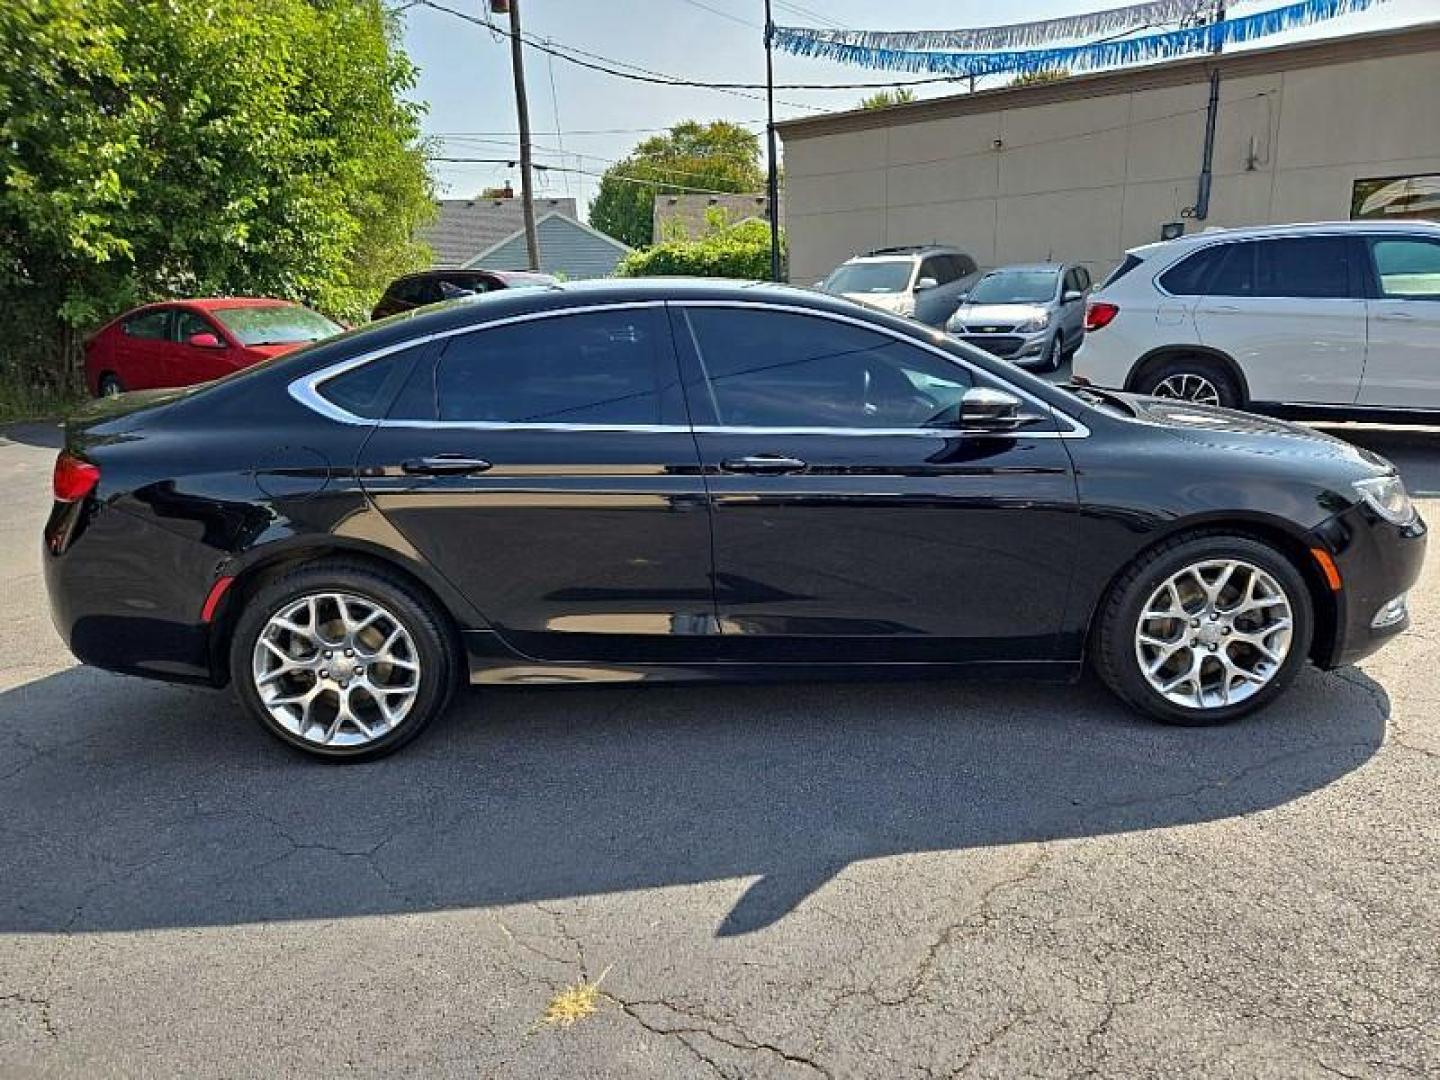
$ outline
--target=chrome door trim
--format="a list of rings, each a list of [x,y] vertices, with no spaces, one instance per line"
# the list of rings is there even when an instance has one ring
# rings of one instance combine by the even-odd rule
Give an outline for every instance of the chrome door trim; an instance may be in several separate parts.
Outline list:
[[[939,439],[980,438],[1068,439],[1089,437],[1091,431],[1085,424],[997,375],[976,368],[960,358],[924,342],[865,320],[802,305],[736,300],[647,300],[614,302],[525,313],[479,324],[447,329],[399,342],[338,362],[290,382],[286,389],[293,400],[319,415],[339,423],[380,428],[497,431],[560,431],[689,434],[734,434],[788,436],[816,435],[845,436],[926,436]],[[448,338],[529,321],[602,311],[663,307],[667,305],[776,310],[829,319],[877,332],[934,354],[982,378],[996,382],[1069,427],[1065,430],[1032,432],[1016,431],[1001,432],[931,427],[889,428],[801,427],[770,427],[715,425],[609,424],[396,419],[367,419],[348,412],[323,397],[317,390],[324,382],[386,356]]]

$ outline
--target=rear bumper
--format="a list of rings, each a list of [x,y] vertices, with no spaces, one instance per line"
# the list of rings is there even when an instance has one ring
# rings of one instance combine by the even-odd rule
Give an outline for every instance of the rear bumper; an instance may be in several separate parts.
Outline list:
[[[1341,579],[1341,588],[1334,593],[1336,618],[1333,643],[1315,660],[1324,669],[1349,665],[1373,653],[1409,626],[1409,615],[1382,626],[1373,625],[1378,614],[1391,601],[1409,592],[1420,576],[1428,540],[1428,527],[1419,515],[1406,527],[1391,525],[1362,504],[1338,514],[1312,533],[1312,546],[1323,548],[1334,560]]]
[[[43,568],[54,626],[73,654],[83,663],[122,673],[176,682],[216,685],[223,681],[211,664],[210,627],[199,617],[213,579],[214,562],[199,545],[122,510],[86,501],[74,504],[56,504],[45,529]]]

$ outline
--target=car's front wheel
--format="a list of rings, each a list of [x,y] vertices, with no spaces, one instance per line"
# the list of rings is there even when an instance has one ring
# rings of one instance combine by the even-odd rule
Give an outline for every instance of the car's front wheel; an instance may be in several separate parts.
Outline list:
[[[1313,604],[1303,577],[1284,555],[1260,541],[1238,536],[1196,535],[1176,538],[1141,556],[1113,585],[1098,615],[1092,657],[1100,678],[1121,698],[1162,723],[1204,725],[1227,722],[1263,707],[1287,687],[1309,653],[1314,624]]]
[[[231,676],[242,703],[262,727],[291,746],[328,759],[362,760],[382,756],[410,742],[445,708],[457,678],[458,659],[441,614],[427,598],[401,578],[365,564],[338,561],[307,566],[274,579],[249,598],[238,619],[231,647]]]

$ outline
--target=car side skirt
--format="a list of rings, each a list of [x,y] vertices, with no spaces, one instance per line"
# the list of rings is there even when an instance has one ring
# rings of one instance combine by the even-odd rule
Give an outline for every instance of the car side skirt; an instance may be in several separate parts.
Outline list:
[[[1085,667],[1081,660],[1032,661],[992,661],[961,663],[912,662],[862,663],[803,663],[707,662],[650,664],[571,660],[547,661],[531,659],[513,650],[493,631],[469,631],[463,635],[472,685],[602,684],[606,683],[681,682],[858,681],[862,680],[948,678],[993,682],[1015,680],[1030,682],[1069,683],[1078,681]]]

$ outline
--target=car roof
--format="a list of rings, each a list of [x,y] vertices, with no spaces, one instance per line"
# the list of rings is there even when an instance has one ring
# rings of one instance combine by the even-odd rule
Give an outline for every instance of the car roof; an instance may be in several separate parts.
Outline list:
[[[1386,221],[1363,219],[1236,227],[1212,227],[1166,241],[1159,241],[1129,249],[1126,254],[1148,256],[1160,251],[1174,251],[1197,247],[1219,240],[1255,239],[1289,235],[1394,232],[1400,233],[1433,232],[1440,234],[1440,222],[1418,219],[1408,219],[1404,221]]]
[[[1073,264],[1050,262],[1042,263],[1010,264],[993,268],[985,272],[985,276],[990,276],[998,273],[1009,272],[1060,272],[1069,268]]]

